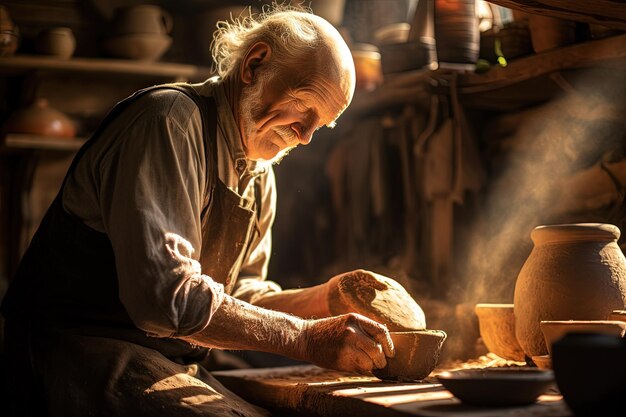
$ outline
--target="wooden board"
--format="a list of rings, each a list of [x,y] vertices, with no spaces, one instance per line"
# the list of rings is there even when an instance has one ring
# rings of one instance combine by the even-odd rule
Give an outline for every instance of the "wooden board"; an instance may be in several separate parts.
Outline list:
[[[597,24],[617,29],[626,30],[626,5],[623,1],[607,0],[489,0],[491,3],[533,14],[537,14],[559,18]]]
[[[412,416],[435,417],[460,417],[464,416],[481,417],[533,416],[540,417],[571,417],[571,413],[563,401],[561,396],[557,394],[542,395],[537,403],[528,406],[508,407],[481,407],[464,405],[432,377],[420,382],[405,383],[383,382],[376,378],[322,369],[312,365],[300,365],[280,368],[250,369],[213,372],[213,374],[221,383],[244,399],[272,410],[289,411],[303,415],[327,417],[362,416],[393,417]]]

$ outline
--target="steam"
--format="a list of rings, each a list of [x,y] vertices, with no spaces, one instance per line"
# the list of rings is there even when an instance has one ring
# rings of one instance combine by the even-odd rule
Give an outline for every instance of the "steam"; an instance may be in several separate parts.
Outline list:
[[[505,157],[489,156],[490,160],[499,161],[492,169],[493,180],[486,191],[484,203],[485,211],[479,221],[472,227],[465,252],[456,260],[457,287],[450,289],[452,294],[462,295],[460,302],[476,303],[481,302],[512,303],[515,283],[518,274],[533,245],[529,235],[533,228],[542,224],[581,222],[608,222],[606,210],[595,215],[573,200],[572,174],[597,166],[602,161],[609,162],[623,159],[626,127],[626,82],[614,72],[599,69],[585,72],[583,76],[566,78],[558,73],[552,78],[566,92],[563,96],[539,107],[523,111],[523,118],[512,115],[501,116],[500,125],[516,127],[516,131],[499,145]]]

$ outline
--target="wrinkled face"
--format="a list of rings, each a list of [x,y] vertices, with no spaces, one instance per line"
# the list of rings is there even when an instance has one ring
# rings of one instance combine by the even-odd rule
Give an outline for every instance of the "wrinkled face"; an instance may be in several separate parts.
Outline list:
[[[328,76],[322,71],[308,71],[310,76],[303,76],[303,70],[298,68],[286,68],[274,70],[270,65],[257,68],[254,81],[242,89],[240,120],[246,154],[249,159],[277,162],[296,146],[310,143],[313,133],[321,127],[332,124],[350,102],[352,92],[338,76]]]

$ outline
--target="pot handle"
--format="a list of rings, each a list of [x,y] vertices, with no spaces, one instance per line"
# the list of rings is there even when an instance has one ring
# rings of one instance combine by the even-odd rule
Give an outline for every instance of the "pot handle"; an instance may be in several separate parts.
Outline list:
[[[162,21],[166,31],[166,34],[170,34],[170,33],[173,28],[173,20],[172,16],[169,12],[165,11],[162,11],[161,14]]]

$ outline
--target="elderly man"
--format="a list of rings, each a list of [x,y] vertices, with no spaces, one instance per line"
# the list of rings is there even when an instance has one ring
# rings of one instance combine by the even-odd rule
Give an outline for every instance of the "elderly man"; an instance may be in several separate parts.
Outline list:
[[[265,413],[226,390],[200,365],[211,348],[265,351],[331,368],[368,374],[375,368],[382,368],[395,352],[386,326],[355,311],[338,292],[342,280],[362,282],[364,288],[380,288],[383,277],[361,270],[334,277],[324,284],[310,288],[283,291],[278,285],[265,279],[270,250],[270,231],[275,209],[275,187],[271,165],[296,146],[309,144],[315,129],[333,125],[352,99],[356,79],[350,51],[334,27],[320,17],[304,12],[276,8],[255,19],[223,23],[216,33],[212,48],[219,76],[197,85],[175,84],[148,88],[117,104],[75,158],[59,191],[30,245],[1,307],[6,320],[6,352],[16,414],[74,416],[99,415],[177,415],[253,416]]]

